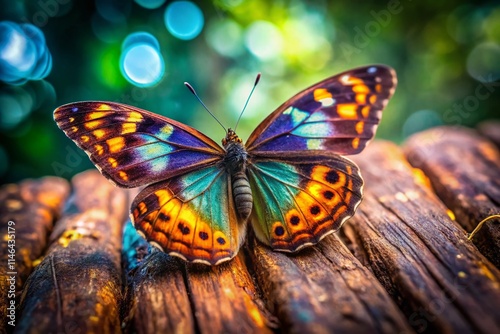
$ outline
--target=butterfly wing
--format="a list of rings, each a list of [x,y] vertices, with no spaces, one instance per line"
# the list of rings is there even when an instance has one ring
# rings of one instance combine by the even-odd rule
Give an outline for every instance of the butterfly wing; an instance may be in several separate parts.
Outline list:
[[[308,150],[329,150],[336,153],[346,155],[359,153],[373,137],[381,117],[382,111],[395,89],[397,81],[395,71],[389,67],[381,65],[372,65],[351,70],[332,77],[310,87],[292,98],[282,105],[262,122],[251,135],[246,144],[248,151],[255,154],[264,155],[275,155],[279,152],[301,151]]]
[[[339,229],[345,220],[352,216],[361,201],[363,182],[356,165],[349,160],[338,155],[329,153],[310,154],[294,157],[275,159],[260,159],[248,167],[250,182],[254,199],[254,209],[252,219],[252,225],[258,239],[262,242],[271,246],[274,250],[294,252],[306,246],[315,244],[325,236]]]
[[[276,250],[293,252],[309,245],[315,244],[325,236],[339,229],[346,220],[353,215],[362,198],[363,181],[355,164],[338,154],[358,154],[374,136],[383,109],[394,92],[397,80],[394,70],[386,66],[376,65],[354,69],[329,78],[301,92],[281,106],[262,122],[252,134],[246,144],[250,161],[248,168],[254,201],[252,224],[258,238]]]
[[[138,194],[132,205],[133,210],[131,217],[137,229],[143,232],[146,239],[169,254],[180,257],[187,261],[215,265],[233,258],[237,253],[245,236],[246,226],[244,222],[238,220],[234,206],[230,177],[220,165],[216,165],[187,173],[147,187]]]
[[[72,140],[89,155],[90,159],[100,170],[103,175],[118,185],[124,187],[135,187],[155,183],[200,168],[212,165],[221,159],[224,154],[224,150],[212,140],[196,130],[173,120],[127,105],[111,102],[98,102],[91,101],[66,104],[54,110],[54,118],[57,124],[66,134]]]

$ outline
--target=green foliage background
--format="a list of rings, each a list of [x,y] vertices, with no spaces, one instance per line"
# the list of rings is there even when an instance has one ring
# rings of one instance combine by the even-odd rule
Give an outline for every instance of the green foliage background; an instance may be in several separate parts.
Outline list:
[[[113,23],[97,18],[95,1],[64,0],[18,1],[0,0],[0,20],[35,23],[44,32],[53,60],[53,70],[46,79],[19,87],[0,84],[0,93],[23,97],[28,92],[34,102],[30,112],[15,126],[0,130],[0,183],[47,175],[69,177],[92,166],[88,159],[56,126],[52,118],[54,108],[65,103],[83,100],[105,100],[123,102],[162,114],[195,127],[218,141],[223,137],[223,131],[203,109],[184,86],[183,81],[190,82],[208,106],[227,127],[233,126],[250,90],[257,72],[262,72],[262,79],[239,127],[239,137],[246,138],[265,116],[301,89],[338,72],[361,65],[381,63],[394,67],[398,73],[399,85],[394,97],[386,109],[377,137],[400,142],[413,132],[441,124],[473,126],[484,119],[499,118],[498,106],[500,102],[500,6],[498,2],[430,1],[386,1],[360,3],[351,1],[271,1],[219,0],[198,2],[206,20],[201,35],[190,41],[178,40],[167,31],[162,17],[169,2],[154,10],[145,9],[130,0],[119,1],[125,20]],[[153,88],[136,88],[124,79],[119,68],[120,48],[125,36],[136,31],[148,31],[158,39],[166,67],[165,77]],[[264,58],[256,56],[249,48],[249,32],[261,21],[273,25],[279,36],[278,47],[272,34],[253,33],[259,47],[276,51]],[[57,13],[47,12],[42,6],[48,2],[57,3]],[[1,110],[4,118],[9,116],[9,110]]]

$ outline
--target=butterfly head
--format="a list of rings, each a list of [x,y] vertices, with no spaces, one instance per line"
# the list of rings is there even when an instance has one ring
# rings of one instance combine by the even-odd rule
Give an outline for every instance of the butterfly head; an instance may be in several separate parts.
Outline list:
[[[235,132],[235,131],[230,128],[229,128],[227,132],[227,133],[226,137],[222,139],[222,144],[224,148],[227,148],[230,143],[242,143],[242,141]]]

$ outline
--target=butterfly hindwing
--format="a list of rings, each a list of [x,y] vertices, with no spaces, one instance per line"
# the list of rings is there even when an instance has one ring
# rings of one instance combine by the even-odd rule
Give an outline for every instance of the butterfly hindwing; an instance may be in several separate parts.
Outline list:
[[[351,70],[332,77],[312,86],[290,99],[271,114],[256,128],[245,145],[250,153],[269,155],[281,152],[313,150],[326,150],[345,155],[359,153],[373,137],[381,117],[382,110],[395,90],[396,84],[396,75],[393,69],[382,65],[372,65]]]
[[[158,246],[165,252],[182,258],[188,261],[213,265],[229,260],[237,254],[246,232],[246,226],[243,222],[238,220],[234,205],[229,174],[217,166],[210,166],[147,187],[140,192],[133,202],[131,217],[137,229],[143,232],[147,240]]]
[[[260,159],[256,162],[251,163],[248,168],[250,182],[254,199],[254,210],[252,218],[252,224],[258,239],[275,250],[293,252],[307,246],[315,244],[325,236],[338,230],[345,221],[354,214],[356,207],[361,203],[363,182],[356,165],[349,160],[335,154],[326,153],[322,154],[302,154],[293,158],[267,159]]]
[[[102,174],[115,183],[123,187],[135,187],[165,180],[171,177],[213,164],[220,160],[224,153],[223,149],[209,138],[192,128],[162,116],[134,107],[117,103],[88,101],[68,104],[57,108],[54,112],[54,118],[57,124],[66,134],[72,140],[87,153],[94,164],[100,169]]]

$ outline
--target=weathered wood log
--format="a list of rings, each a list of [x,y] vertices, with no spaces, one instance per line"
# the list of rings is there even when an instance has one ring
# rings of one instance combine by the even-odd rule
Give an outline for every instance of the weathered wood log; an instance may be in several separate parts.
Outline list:
[[[197,264],[187,264],[186,269],[187,287],[200,333],[271,333],[270,327],[275,326],[274,320],[266,310],[246,266],[244,255],[242,251],[232,260],[219,266],[209,267]]]
[[[43,260],[28,279],[21,298],[21,313],[20,322],[16,330],[23,333],[52,333],[80,331],[87,333],[115,333],[120,331],[121,274],[120,265],[120,255],[122,236],[122,228],[128,211],[125,191],[111,185],[96,171],[88,171],[75,176],[72,181],[74,193],[62,219],[58,221],[50,237],[51,244]]]
[[[124,305],[124,315],[125,332],[138,333],[195,333],[195,324],[186,287],[183,273],[184,264],[179,260],[159,251],[152,247],[138,234],[130,222],[125,228],[123,252],[123,266],[126,282],[126,299]]]
[[[132,305],[125,320],[128,324],[127,329],[132,332],[143,333],[161,332],[172,333],[263,333],[270,332],[267,326],[273,326],[272,318],[265,310],[258,296],[257,289],[254,284],[243,260],[243,254],[239,254],[234,260],[229,263],[215,267],[187,264],[180,260],[152,248],[152,253],[139,263],[130,271],[127,292],[128,305]],[[139,249],[143,246],[140,241],[130,246]],[[139,250],[137,256],[142,257]]]
[[[472,130],[462,128],[440,127],[417,134],[411,137],[405,145],[405,154],[412,165],[423,170],[429,178],[436,193],[449,209],[453,211],[457,221],[469,232],[473,231],[477,224],[485,218],[495,214],[500,214],[500,152],[493,144]],[[474,243],[487,258],[500,268],[500,219],[495,219],[485,224],[473,239]]]
[[[496,144],[497,147],[500,147],[500,121],[493,121],[489,121],[481,122],[477,127],[478,132],[485,137],[486,137],[491,141]]]
[[[465,333],[498,333],[500,329],[500,271],[484,257],[467,238],[466,232],[448,216],[447,209],[432,192],[421,171],[413,169],[405,159],[400,149],[393,144],[385,142],[375,142],[354,159],[360,167],[365,181],[365,197],[356,214],[341,231],[363,263],[367,263],[377,277],[408,317],[408,322],[416,332]]]
[[[16,299],[21,291],[22,287],[32,270],[37,259],[41,256],[47,244],[48,234],[52,229],[54,220],[60,216],[64,201],[69,193],[69,183],[63,179],[54,177],[47,177],[37,180],[26,180],[17,185],[11,184],[0,187],[0,226],[3,241],[0,248],[0,281],[0,315],[1,319],[0,332],[4,332],[7,321],[15,320],[10,324],[16,324],[15,316],[7,317],[7,308],[10,307],[9,313],[15,315]]]
[[[284,331],[288,333],[331,333],[335,332],[348,333],[383,333],[412,332],[401,313],[375,277],[349,251],[336,236],[330,235],[316,246],[292,255],[275,252],[255,241],[250,245],[254,269],[270,310],[278,317]]]
[[[0,190],[0,216],[3,224],[9,219],[16,222],[16,243],[21,236],[31,248],[21,252],[19,271],[27,274],[41,255],[45,256],[24,285],[16,330],[20,332],[139,332],[215,333],[224,332],[250,333],[265,332],[391,332],[500,333],[500,271],[478,251],[461,226],[451,218],[453,214],[431,190],[435,190],[469,232],[473,227],[460,220],[480,213],[487,197],[489,209],[498,208],[499,176],[498,149],[469,130],[443,128],[441,136],[429,138],[429,132],[415,136],[405,149],[410,160],[423,169],[412,168],[399,148],[389,143],[375,142],[360,156],[354,157],[366,181],[365,198],[356,215],[335,235],[328,236],[318,245],[294,254],[275,253],[250,237],[240,254],[231,262],[215,267],[189,264],[158,251],[151,251],[149,246],[129,225],[122,251],[122,227],[128,213],[128,200],[132,193],[113,187],[95,171],[81,174],[73,179],[74,193],[61,219],[52,229],[52,221],[57,215],[68,188],[37,190],[31,186],[9,186]],[[22,233],[18,221],[34,220],[32,229]],[[51,228],[50,247],[44,247],[46,234]],[[491,221],[484,228],[493,229],[498,225]],[[12,213],[19,205],[21,201],[23,209]],[[497,238],[492,233],[481,238]],[[121,291],[126,286],[125,299]],[[420,152],[411,158],[412,151]]]
[[[196,332],[194,319],[183,274],[184,264],[179,260],[153,249],[151,254],[146,257],[128,276],[127,289],[127,309],[124,321],[128,332],[137,333],[184,333],[188,334]]]

